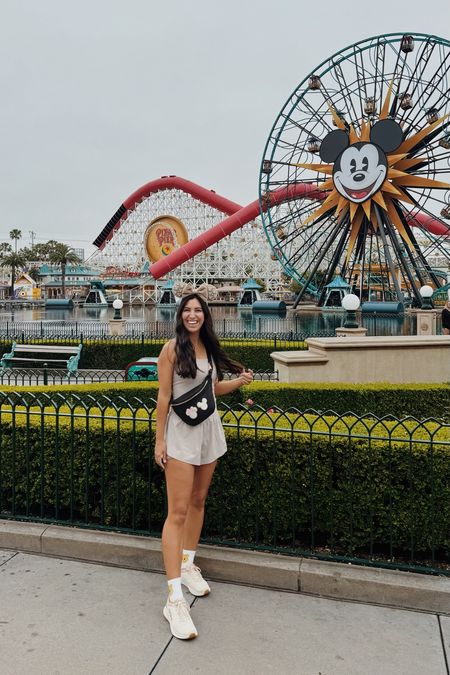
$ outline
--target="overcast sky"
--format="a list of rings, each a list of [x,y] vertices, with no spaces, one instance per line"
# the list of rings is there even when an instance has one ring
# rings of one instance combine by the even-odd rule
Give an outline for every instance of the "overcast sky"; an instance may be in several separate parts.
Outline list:
[[[22,246],[30,243],[30,230],[35,232],[35,243],[53,238],[93,252],[92,242],[125,198],[142,185],[162,175],[174,174],[187,178],[244,205],[257,198],[259,164],[270,128],[289,95],[313,68],[342,47],[373,35],[390,32],[424,32],[450,38],[450,1],[386,0],[363,4],[352,0],[311,2],[288,0],[126,0],[0,0],[1,171],[0,182],[1,205],[0,240],[5,241],[12,227],[23,230]]]

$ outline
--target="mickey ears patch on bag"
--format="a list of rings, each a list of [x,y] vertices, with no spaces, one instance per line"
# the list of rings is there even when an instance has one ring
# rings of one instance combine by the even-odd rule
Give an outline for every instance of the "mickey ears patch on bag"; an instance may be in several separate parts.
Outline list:
[[[196,419],[198,415],[198,412],[196,407],[194,406],[190,406],[192,407],[187,408],[185,412],[188,417],[192,419]]]

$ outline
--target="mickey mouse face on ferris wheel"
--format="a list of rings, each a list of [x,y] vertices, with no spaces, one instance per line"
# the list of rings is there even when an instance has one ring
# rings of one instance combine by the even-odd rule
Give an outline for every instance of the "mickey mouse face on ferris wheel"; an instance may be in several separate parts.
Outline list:
[[[320,155],[323,161],[329,163],[334,163],[333,176],[333,182],[336,189],[343,197],[355,203],[362,203],[374,195],[381,187],[387,175],[388,166],[386,154],[393,151],[400,146],[403,140],[403,132],[398,123],[391,119],[379,120],[370,130],[370,142],[357,142],[350,145],[348,132],[341,130],[336,130],[329,133],[322,142],[320,148]]]

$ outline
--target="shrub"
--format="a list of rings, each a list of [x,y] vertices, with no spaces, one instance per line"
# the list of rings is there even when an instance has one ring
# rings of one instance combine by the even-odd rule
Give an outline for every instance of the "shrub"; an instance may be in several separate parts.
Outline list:
[[[377,553],[417,556],[450,554],[450,487],[447,478],[450,473],[450,451],[437,437],[431,446],[432,424],[413,433],[414,424],[379,424],[371,431],[376,438],[368,439],[367,428],[375,424],[374,420],[361,422],[350,432],[354,422],[302,417],[293,427],[291,418],[283,416],[276,423],[277,427],[286,426],[285,431],[271,429],[270,416],[262,415],[257,432],[249,414],[240,418],[240,427],[229,426],[236,414],[229,413],[224,422],[229,451],[219,463],[208,502],[205,532],[210,540],[237,541],[269,547],[298,549],[319,546],[346,554]],[[165,499],[162,473],[153,464],[154,425],[147,415],[128,411],[129,421],[112,414],[96,417],[93,409],[81,419],[66,418],[61,414],[55,417],[27,415],[16,409],[13,422],[11,413],[3,412],[0,434],[0,510],[3,514],[83,523],[93,526],[101,524],[111,528],[159,533],[163,524]]]
[[[312,409],[319,411],[333,411],[340,415],[351,412],[357,415],[366,415],[371,413],[379,417],[390,415],[397,417],[412,416],[419,419],[434,418],[450,418],[450,384],[391,384],[387,383],[357,384],[253,382],[253,384],[235,391],[228,398],[232,405],[245,402],[250,397],[255,404],[265,409],[275,406],[283,410],[294,408],[301,411]]]
[[[387,415],[398,417],[412,416],[418,419],[435,418],[450,419],[450,385],[423,384],[393,385],[386,383],[379,383],[362,385],[318,383],[297,383],[291,384],[255,381],[251,385],[239,388],[227,396],[220,397],[219,401],[231,407],[240,408],[250,399],[256,407],[261,409],[276,408],[283,410],[294,408],[301,411],[311,409],[324,412],[332,411],[340,415],[350,412],[360,416],[370,414],[380,417]],[[116,383],[74,384],[45,386],[1,386],[1,392],[28,392],[40,398],[57,393],[71,401],[76,397],[89,400],[98,395],[132,401],[137,398],[152,406],[151,399],[156,399],[158,390],[158,382],[130,382]]]
[[[150,339],[133,340],[120,338],[108,340],[84,339],[79,364],[79,369],[124,369],[130,363],[144,357],[154,357],[158,356],[166,340]],[[266,370],[273,371],[274,365],[270,355],[274,348],[274,340],[255,341],[251,344],[248,340],[224,339],[220,341],[229,356],[233,359],[242,363],[247,367],[256,370]],[[79,344],[79,340],[37,339],[33,338],[32,343],[52,344],[50,343]],[[278,342],[279,347],[285,349],[294,349],[305,348],[305,343]],[[10,351],[11,341],[2,339],[0,345],[0,354]]]

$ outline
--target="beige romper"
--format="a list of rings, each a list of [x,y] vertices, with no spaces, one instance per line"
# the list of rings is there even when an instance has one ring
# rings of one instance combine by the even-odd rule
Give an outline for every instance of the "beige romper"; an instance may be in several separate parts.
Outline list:
[[[165,435],[168,456],[193,465],[200,465],[212,463],[227,451],[225,436],[217,409],[203,422],[195,426],[191,426],[182,421],[174,411],[169,406]],[[206,358],[197,360],[197,373],[195,378],[182,378],[174,371],[173,375],[172,394],[175,399],[201,383],[207,375],[209,364]],[[217,371],[214,363],[212,377],[214,383],[217,379]]]

